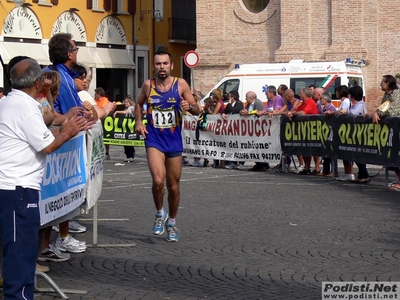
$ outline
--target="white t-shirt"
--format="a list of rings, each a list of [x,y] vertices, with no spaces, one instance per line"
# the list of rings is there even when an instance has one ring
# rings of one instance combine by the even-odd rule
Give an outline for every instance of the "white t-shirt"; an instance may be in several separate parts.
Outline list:
[[[43,175],[46,162],[46,153],[41,151],[52,143],[55,139],[50,130],[46,127],[37,101],[22,91],[13,89],[4,100],[0,101],[0,189],[7,190],[14,190],[16,186],[20,186],[39,190]]]
[[[97,104],[93,97],[90,94],[90,93],[84,90],[83,90],[79,92],[78,93],[78,94],[82,102],[88,101],[88,102],[94,106],[97,106]]]
[[[351,104],[350,100],[347,98],[345,98],[341,103],[338,109],[340,112],[343,108],[347,113],[349,111]]]

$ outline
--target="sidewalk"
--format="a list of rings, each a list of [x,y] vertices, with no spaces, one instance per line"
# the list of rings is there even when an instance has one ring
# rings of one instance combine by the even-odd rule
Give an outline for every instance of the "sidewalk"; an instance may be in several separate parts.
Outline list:
[[[85,295],[67,294],[72,299],[151,299],[321,299],[321,281],[376,281],[400,281],[398,269],[400,233],[399,216],[400,209],[399,194],[384,188],[384,174],[379,175],[366,185],[335,181],[324,177],[278,173],[272,170],[263,173],[224,169],[183,167],[181,186],[181,202],[177,220],[180,231],[179,243],[167,243],[165,237],[153,236],[151,232],[155,213],[151,192],[151,181],[143,148],[137,148],[137,156],[133,163],[123,163],[123,147],[111,146],[111,160],[105,162],[103,188],[98,207],[99,214],[98,243],[108,245],[104,247],[89,247],[85,253],[71,255],[71,260],[63,263],[47,263],[51,270],[48,274],[62,289],[76,289],[88,291]],[[92,214],[78,218],[83,225],[88,226],[88,232],[74,236],[91,244],[93,240],[93,226]],[[53,293],[37,293],[35,298],[40,300],[61,299]],[[49,287],[40,278],[38,287]],[[245,163],[248,169],[253,163]],[[124,244],[136,244],[129,247]]]

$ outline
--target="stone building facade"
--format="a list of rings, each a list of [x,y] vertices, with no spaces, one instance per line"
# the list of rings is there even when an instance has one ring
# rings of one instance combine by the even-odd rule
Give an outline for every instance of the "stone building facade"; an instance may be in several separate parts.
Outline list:
[[[199,66],[194,71],[194,77],[197,87],[206,92],[237,64],[271,62],[287,62],[293,59],[303,59],[307,61],[340,61],[349,57],[357,60],[364,59],[367,65],[363,68],[366,99],[370,108],[376,107],[382,98],[382,92],[379,85],[383,75],[390,74],[394,75],[400,72],[400,57],[397,53],[400,45],[400,18],[398,18],[398,1],[392,0],[281,0],[260,1],[267,5],[265,9],[258,13],[251,12],[247,6],[258,1],[228,0],[196,0],[197,20],[197,50],[201,59]]]

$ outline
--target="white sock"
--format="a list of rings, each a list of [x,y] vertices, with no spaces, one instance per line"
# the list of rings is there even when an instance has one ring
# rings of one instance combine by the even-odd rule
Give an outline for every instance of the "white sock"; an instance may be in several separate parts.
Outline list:
[[[176,224],[176,220],[171,218],[168,218],[167,223],[167,225],[175,225]]]
[[[157,215],[161,215],[159,216],[164,217],[164,209],[162,208],[161,210],[157,210]]]

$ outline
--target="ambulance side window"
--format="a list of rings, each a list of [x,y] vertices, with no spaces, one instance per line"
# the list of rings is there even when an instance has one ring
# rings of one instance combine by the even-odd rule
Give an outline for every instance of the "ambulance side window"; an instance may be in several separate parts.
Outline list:
[[[231,91],[239,91],[240,80],[238,79],[231,79],[222,83],[218,88],[219,90],[220,88],[223,92],[224,102],[230,101],[228,96]]]
[[[355,86],[359,86],[363,87],[363,85],[362,78],[360,77],[349,77],[348,80],[349,78],[348,86],[349,88]]]
[[[317,87],[322,86],[322,83],[325,81],[326,77],[316,77],[312,78],[291,78],[290,81],[290,88],[294,90],[295,96],[297,98],[299,98],[299,93],[301,88],[308,87],[311,85],[315,85]],[[335,78],[332,82],[329,82],[329,87],[328,85],[327,91],[331,93],[333,99],[336,99],[336,95],[335,93],[336,87],[340,86],[341,85],[340,81],[340,77]]]

